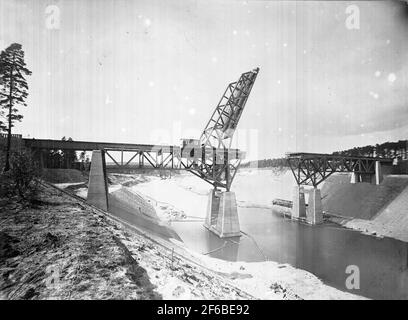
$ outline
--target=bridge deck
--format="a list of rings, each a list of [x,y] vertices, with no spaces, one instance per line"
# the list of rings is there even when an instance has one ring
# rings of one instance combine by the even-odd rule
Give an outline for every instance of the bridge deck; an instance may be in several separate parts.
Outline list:
[[[40,150],[67,150],[84,151],[103,150],[107,156],[106,160],[111,160],[117,166],[118,170],[131,170],[137,168],[148,169],[188,170],[214,186],[228,189],[241,160],[246,154],[238,149],[212,148],[191,144],[182,147],[178,146],[163,145],[121,143],[77,141],[71,141],[40,139],[23,139],[25,147],[32,149],[43,167],[43,154]],[[124,152],[132,153],[130,159],[124,160]],[[115,155],[119,152],[121,159],[115,159]]]
[[[23,138],[24,143],[26,147],[34,149],[53,149],[57,150],[61,149],[68,150],[85,151],[102,150],[133,151],[148,151],[161,149],[162,150],[170,150],[171,148],[175,151],[181,149],[178,146],[162,145],[140,144],[126,143],[98,142],[80,141],[65,141],[61,140],[41,139],[31,139]]]
[[[292,159],[322,159],[339,160],[344,159],[351,160],[355,159],[356,160],[362,160],[379,161],[383,163],[392,163],[394,159],[377,157],[357,156],[340,155],[328,154],[313,153],[297,152],[291,152],[293,153],[288,153],[287,152],[286,157]]]
[[[102,142],[76,141],[69,141],[45,139],[33,139],[23,138],[24,144],[27,148],[38,149],[61,150],[91,151],[96,150],[123,151],[144,151],[149,152],[153,151],[172,152],[176,153],[181,151],[181,146],[164,145],[142,144],[124,143]],[[230,154],[242,152],[237,149],[228,149]],[[225,149],[217,149],[217,151],[223,150]]]
[[[376,173],[376,161],[383,165],[391,165],[394,159],[376,157],[354,156],[337,155],[329,154],[307,153],[295,152],[297,153],[287,153],[286,155],[289,166],[290,167],[298,185],[312,185],[315,187],[335,172],[352,172],[363,175],[372,175]]]

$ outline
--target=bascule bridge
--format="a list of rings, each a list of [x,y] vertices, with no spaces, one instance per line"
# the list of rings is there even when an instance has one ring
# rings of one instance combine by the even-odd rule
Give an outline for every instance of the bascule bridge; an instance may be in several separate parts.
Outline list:
[[[79,141],[69,141],[38,139],[22,139],[25,147],[30,148],[42,164],[43,150],[61,150],[92,151],[92,156],[87,199],[89,203],[107,211],[109,208],[106,159],[112,160],[116,168],[124,170],[131,169],[187,170],[210,184],[213,188],[209,194],[207,213],[204,226],[221,237],[229,237],[240,236],[240,230],[235,193],[230,190],[232,183],[241,161],[246,154],[242,151],[231,148],[232,139],[254,83],[259,71],[259,67],[251,71],[241,74],[238,80],[229,84],[223,94],[199,139],[184,139],[181,146],[120,143]],[[129,160],[124,161],[124,153]],[[120,159],[114,157],[119,153]]]

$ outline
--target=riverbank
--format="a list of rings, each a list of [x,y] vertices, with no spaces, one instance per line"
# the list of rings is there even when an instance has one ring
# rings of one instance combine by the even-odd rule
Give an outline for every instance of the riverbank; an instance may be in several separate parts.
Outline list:
[[[395,199],[383,208],[370,220],[359,219],[345,220],[342,224],[344,227],[360,231],[364,233],[379,237],[388,237],[408,242],[408,217],[407,213],[408,201],[408,187],[406,187]]]
[[[177,257],[171,257],[165,249],[142,236],[128,231],[120,224],[110,219],[99,211],[51,187],[41,186],[39,199],[34,206],[25,206],[15,200],[2,199],[2,208],[0,216],[0,299],[7,299],[183,299],[247,299],[251,296],[231,286],[229,282],[216,274],[184,261]]]
[[[49,187],[41,187],[39,198],[34,206],[25,205],[15,200],[10,201],[1,211],[0,220],[0,233],[2,237],[0,267],[0,291],[2,299],[157,299],[161,297],[154,289],[145,271],[113,231],[116,226],[107,224],[104,216],[90,210],[71,198]]]
[[[322,190],[323,204],[324,210],[330,221],[333,221],[346,228],[358,231],[365,234],[377,237],[388,237],[403,241],[408,242],[408,217],[406,214],[408,202],[408,175],[387,175],[380,185],[375,185],[367,183],[349,184],[349,174],[340,174],[328,178],[328,181],[324,183]]]
[[[151,257],[143,257],[139,262],[149,275],[154,274],[150,278],[153,284],[157,286],[157,291],[166,299],[184,298],[189,299],[198,297],[195,286],[214,288],[213,284],[215,275],[225,280],[230,286],[237,288],[242,292],[247,292],[253,297],[260,299],[362,299],[362,297],[341,291],[324,284],[321,280],[309,272],[295,268],[288,264],[281,264],[272,261],[258,262],[230,262],[209,257],[190,250],[182,243],[177,241],[166,243],[150,234],[143,237],[128,234],[125,238],[121,238],[131,252],[135,251],[140,254],[137,244],[142,241],[150,244],[155,249],[142,252],[154,257],[159,251],[163,260],[151,264]],[[200,180],[188,175],[182,176],[169,180],[162,180],[156,177],[143,177],[145,181],[133,187],[137,192],[157,201],[153,201],[157,213],[164,208],[169,208],[185,215],[184,219],[201,219],[205,216],[208,186]],[[185,261],[194,261],[193,266],[203,266],[206,274],[210,272],[213,276],[201,276],[203,271],[197,271],[196,267],[190,271],[191,267],[183,267]],[[221,296],[200,294],[204,299],[223,298],[222,291]],[[174,265],[179,273],[179,280],[174,279]],[[251,205],[242,200],[239,205],[243,207]],[[167,214],[170,219],[174,218],[173,214]],[[197,283],[188,278],[199,279]],[[165,212],[161,212],[160,216],[165,217]],[[79,192],[84,194],[84,189]],[[178,220],[180,215],[175,215]],[[191,285],[191,280],[195,285]]]
[[[260,299],[277,299],[290,296],[302,299],[365,299],[360,296],[344,292],[325,284],[317,277],[306,271],[295,268],[288,264],[281,264],[273,261],[255,262],[245,262],[241,261],[231,262],[210,257],[200,252],[196,252],[188,248],[183,242],[173,241],[174,245],[181,249],[186,254],[197,259],[199,263],[210,269],[218,272],[231,279],[236,286]],[[206,213],[208,185],[193,176],[181,175],[173,179],[162,181],[152,176],[147,182],[132,187],[139,193],[155,199],[160,206],[155,206],[156,212],[165,204],[171,203],[172,208],[184,213],[187,220],[204,218]],[[243,208],[255,205],[241,200],[238,205]],[[268,207],[266,203],[257,206]],[[244,188],[238,184],[237,189]],[[242,182],[245,177],[241,177]]]

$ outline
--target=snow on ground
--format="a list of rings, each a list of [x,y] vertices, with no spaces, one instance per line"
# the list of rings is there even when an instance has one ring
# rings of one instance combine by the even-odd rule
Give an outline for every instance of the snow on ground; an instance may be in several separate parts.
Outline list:
[[[323,205],[329,210],[325,213],[330,215],[330,220],[339,224],[347,228],[355,230],[368,235],[379,237],[388,237],[408,242],[408,215],[406,215],[408,203],[408,177],[405,175],[388,175],[379,186],[366,183],[361,183],[353,185],[348,184],[349,176],[344,174],[330,177],[326,185],[327,187],[322,190],[322,196],[327,197]]]
[[[295,184],[295,180],[290,170],[284,171],[274,171],[270,169],[251,169],[238,172],[232,185],[232,189],[236,194],[238,205],[268,206],[272,206],[272,200],[276,198],[291,200],[292,198],[293,187]]]
[[[286,264],[282,265],[272,261],[262,262],[230,262],[213,258],[191,251],[178,241],[173,241],[174,245],[182,248],[206,267],[219,273],[231,279],[235,285],[259,299],[301,298],[306,299],[363,299],[363,297],[347,293],[326,285],[319,279],[309,272],[298,269]],[[182,174],[169,180],[164,180],[153,178],[148,182],[132,187],[138,191],[164,203],[171,203],[177,208],[182,209],[188,217],[206,217],[207,195],[211,186],[194,176]],[[274,197],[285,198],[292,192],[293,184],[291,173],[287,171],[281,176],[267,170],[252,170],[238,174],[232,188],[236,193],[239,205],[248,205],[261,206],[270,205]]]
[[[206,267],[217,272],[230,279],[239,288],[260,299],[298,298],[307,299],[358,299],[362,297],[343,292],[327,285],[311,273],[298,269],[286,264],[279,264],[272,261],[247,263],[243,262],[229,262],[205,256],[189,250],[178,242],[177,246],[181,247]],[[137,184],[129,187],[133,190],[144,196],[155,200],[154,205],[158,215],[163,220],[186,218],[205,218],[208,198],[208,194],[212,187],[202,180],[188,173],[173,176],[172,179],[161,179],[157,177],[144,178]],[[236,194],[238,206],[271,207],[273,198],[291,199],[294,183],[294,179],[290,171],[279,173],[263,169],[249,169],[240,171],[236,176],[232,189]],[[165,298],[195,298],[193,294],[178,282],[181,280],[169,276],[157,281],[160,293]],[[155,270],[147,263],[142,266],[149,272],[165,272],[162,270]],[[86,198],[86,188],[76,189],[76,194]],[[109,188],[110,192],[118,189],[121,185],[114,185]]]
[[[111,219],[101,212],[48,186],[43,187],[40,194],[41,200],[37,207],[23,206],[12,201],[0,213],[0,280],[0,299],[186,299],[249,299],[254,298],[232,285],[228,279],[171,253],[164,247],[135,232],[128,232],[124,225]]]
[[[125,238],[122,231],[118,230],[117,235],[128,248],[131,252],[139,257],[138,262],[147,272],[150,277],[150,281],[156,286],[155,291],[159,293],[163,299],[170,299],[174,300],[184,299],[188,300],[197,299],[211,300],[218,299],[252,299],[255,298],[235,286],[228,278],[213,271],[204,268],[187,260],[165,247],[153,242],[149,239],[137,234],[132,234],[126,233]]]
[[[159,206],[166,207],[171,207],[176,211],[184,213],[186,217],[196,217],[205,218],[207,203],[207,195],[211,187],[211,186],[195,176],[188,175],[179,175],[181,176],[176,176],[171,179],[161,179],[157,177],[153,177],[146,183],[142,183],[132,187],[136,191],[156,200]]]
[[[87,199],[87,195],[88,189],[86,188],[79,188],[75,190],[75,194],[80,197],[84,199]]]
[[[61,189],[65,189],[70,186],[72,186],[81,185],[85,183],[83,182],[77,182],[75,183],[55,183],[54,185],[59,188]]]
[[[185,220],[187,217],[184,211],[181,210],[170,204],[162,202],[157,202],[156,200],[155,204],[155,208],[157,216],[162,220],[166,221]]]
[[[160,298],[150,281],[145,271],[130,254],[129,250],[123,245],[108,227],[115,227],[108,224],[103,214],[96,212],[72,198],[47,186],[42,186],[35,206],[29,206],[12,198],[0,213],[0,299],[155,299]]]
[[[138,182],[128,187],[135,191],[157,201],[156,209],[158,216],[165,220],[173,219],[194,218],[205,219],[208,199],[208,194],[212,188],[211,185],[199,178],[186,172],[179,175],[175,175],[170,179],[162,179],[155,176],[133,175],[133,179],[129,174],[122,178],[116,173],[113,179],[110,175],[110,179],[116,184],[109,186],[109,193],[113,192],[117,190],[121,187],[120,181],[136,180]],[[246,169],[238,172],[233,183],[232,190],[236,195],[238,206],[247,207],[271,207],[273,198],[291,199],[293,190],[294,180],[291,172],[287,171],[282,174],[271,170],[259,169]],[[87,188],[79,188],[75,190],[75,194],[85,199],[87,195]]]
[[[281,264],[272,261],[260,262],[230,262],[206,256],[191,252],[191,254],[197,256],[206,267],[223,274],[230,278],[237,287],[260,299],[277,299],[282,298],[284,294],[291,297],[311,300],[322,299],[366,299],[363,297],[344,292],[324,284],[321,280],[309,272],[295,268],[288,264]]]
[[[390,237],[407,242],[408,238],[407,229],[408,231],[408,217],[407,213],[408,201],[408,187],[406,187],[398,196],[381,210],[372,220],[355,219],[343,223],[345,227],[361,231],[368,234],[375,235],[379,237]]]
[[[109,173],[108,175],[108,179],[109,185],[113,186],[114,185],[120,185],[128,187],[139,184],[140,183],[147,182],[150,178],[151,177],[143,174],[134,175],[136,174]]]
[[[172,205],[176,211],[178,210],[184,212],[187,217],[200,218],[205,218],[209,192],[213,187],[209,184],[188,172],[175,176],[170,179],[163,180],[157,177],[151,177],[147,182],[136,185],[131,188],[154,199],[163,204]],[[238,172],[233,183],[232,191],[236,193],[238,206],[249,207],[247,206],[260,207],[271,207],[273,198],[291,199],[294,181],[291,171],[287,171],[282,174],[269,170],[259,169],[250,169]]]
[[[213,270],[232,281],[234,285],[257,298],[264,299],[294,298],[313,299],[359,299],[363,297],[346,293],[326,285],[314,275],[286,264],[281,264],[271,261],[250,263],[242,262],[230,262],[209,257],[190,251],[180,243],[173,244],[181,248],[207,268]],[[183,173],[168,179],[141,175],[137,178],[138,184],[128,186],[148,198],[154,199],[155,210],[161,219],[204,218],[206,214],[207,198],[212,186],[189,173]],[[238,171],[232,189],[236,194],[238,205],[242,207],[270,207],[273,198],[291,199],[294,183],[294,179],[290,171],[279,173],[264,169],[246,169]],[[181,282],[180,277],[174,277],[172,269],[166,273],[165,267],[152,267],[151,262],[147,258],[143,265],[149,274],[166,274],[165,276],[160,275],[158,281],[155,275],[152,280],[158,287],[164,298],[181,299],[187,299],[197,297],[193,290]],[[353,221],[342,221],[345,226],[370,234],[393,236],[385,227],[381,219],[371,221],[354,219]],[[127,177],[123,178],[116,177],[109,189],[110,193],[121,188],[120,181],[133,178]],[[78,188],[75,193],[86,198],[86,188]],[[406,207],[405,200],[398,205]],[[193,273],[189,272],[184,277],[191,277]],[[127,244],[131,247],[135,244],[131,241]],[[405,211],[400,207],[401,212]]]
[[[84,199],[87,199],[88,188],[86,187],[81,187],[83,188],[79,188],[75,189],[74,194]],[[108,188],[109,193],[111,193],[116,191],[122,188],[122,185],[118,184],[114,185],[110,185]],[[55,186],[59,187],[58,185]],[[67,185],[69,185],[68,183]],[[63,187],[62,189],[64,189]]]

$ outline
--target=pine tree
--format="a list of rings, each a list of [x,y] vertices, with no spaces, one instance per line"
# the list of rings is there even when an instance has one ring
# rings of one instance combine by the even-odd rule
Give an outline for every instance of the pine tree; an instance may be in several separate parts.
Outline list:
[[[3,111],[0,105],[0,134],[6,131],[7,127],[5,123],[6,118],[4,113],[4,109]],[[0,75],[0,88],[2,87],[3,83],[2,77]],[[0,65],[0,74],[1,72],[1,67]]]
[[[18,106],[26,106],[25,100],[28,95],[28,87],[25,76],[31,75],[31,71],[26,68],[26,64],[24,61],[24,52],[21,45],[16,43],[14,43],[0,53],[0,109],[5,115],[6,123],[2,125],[6,128],[8,135],[7,139],[6,160],[4,171],[8,171],[10,167],[11,132],[15,122],[22,120],[23,116],[19,113]]]

